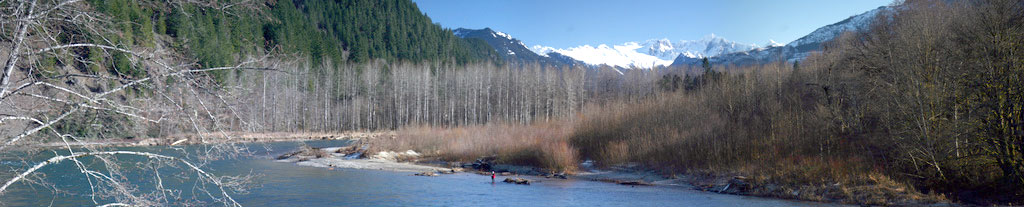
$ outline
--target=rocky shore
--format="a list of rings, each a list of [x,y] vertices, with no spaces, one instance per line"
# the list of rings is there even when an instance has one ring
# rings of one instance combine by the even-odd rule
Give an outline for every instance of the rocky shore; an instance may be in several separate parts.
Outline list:
[[[449,162],[440,161],[424,157],[415,151],[409,150],[402,152],[385,151],[369,154],[366,150],[369,146],[351,145],[352,146],[320,148],[304,147],[296,151],[283,154],[275,158],[281,162],[291,162],[304,166],[331,168],[341,168],[379,170],[405,172],[414,172],[414,176],[436,176],[464,172],[469,172],[489,176],[493,172],[500,176],[506,177],[505,183],[528,185],[538,180],[529,177],[540,177],[556,179],[568,179],[569,175],[565,173],[545,173],[542,169],[533,167],[502,164],[495,164],[493,157],[485,157],[471,163]]]
[[[392,171],[429,173],[422,175],[430,175],[430,173],[442,173],[446,172],[451,173],[456,171],[456,169],[433,166],[422,165],[405,162],[399,162],[399,159],[406,159],[419,156],[416,152],[410,151],[399,153],[381,153],[369,156],[365,155],[365,148],[359,148],[355,146],[349,146],[345,147],[317,148],[304,147],[297,151],[284,154],[275,158],[279,161],[284,162],[293,162],[299,165],[306,166],[330,168],[340,168],[382,170]]]

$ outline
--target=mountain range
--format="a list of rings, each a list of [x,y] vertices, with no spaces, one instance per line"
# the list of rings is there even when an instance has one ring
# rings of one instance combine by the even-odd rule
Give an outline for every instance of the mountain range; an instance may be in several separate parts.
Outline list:
[[[747,51],[759,47],[754,44],[747,44],[730,41],[722,37],[711,34],[699,40],[672,41],[668,39],[652,39],[641,42],[628,42],[611,46],[603,44],[596,46],[586,45],[562,49],[536,45],[530,48],[537,54],[548,56],[555,53],[574,58],[591,65],[606,65],[624,68],[647,68],[670,65],[676,57],[683,56],[697,58],[708,57],[737,52]]]
[[[773,62],[774,61],[784,60],[789,62],[801,60],[808,57],[811,53],[822,50],[822,44],[832,40],[838,37],[845,32],[867,31],[874,20],[881,14],[886,15],[893,11],[892,7],[883,6],[857,15],[855,15],[841,21],[821,27],[810,33],[794,41],[782,46],[769,46],[736,53],[731,53],[709,57],[709,61],[715,64],[744,65]],[[685,56],[679,56],[673,61],[672,66],[683,66],[688,65],[695,66],[699,66],[702,62],[700,58],[689,57]]]
[[[820,51],[823,43],[833,40],[846,31],[866,31],[878,15],[893,10],[889,7],[883,6],[820,28],[796,40],[785,45],[772,41],[762,45],[734,42],[713,34],[704,37],[698,40],[671,41],[665,38],[648,40],[640,42],[628,42],[616,45],[601,44],[597,46],[584,45],[562,49],[538,45],[530,47],[507,34],[489,28],[479,29],[460,28],[453,31],[456,36],[463,38],[480,38],[487,42],[507,61],[524,62],[538,62],[544,64],[583,64],[591,66],[606,65],[618,68],[649,68],[663,66],[677,66],[699,65],[702,58],[708,58],[712,63],[738,65],[765,63],[781,60],[790,61],[802,60],[815,51]]]

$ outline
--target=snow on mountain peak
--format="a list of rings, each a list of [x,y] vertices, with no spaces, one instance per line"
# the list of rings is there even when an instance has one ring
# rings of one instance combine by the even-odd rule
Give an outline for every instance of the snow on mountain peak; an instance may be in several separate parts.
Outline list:
[[[619,45],[611,45],[601,44],[597,46],[585,45],[563,49],[558,49],[537,45],[530,48],[535,52],[546,55],[552,53],[557,53],[564,55],[591,65],[606,65],[625,68],[652,68],[656,66],[662,66],[671,64],[673,60],[665,60],[649,55],[638,52],[638,49],[644,47],[640,43],[634,42],[627,42]]]
[[[656,52],[667,52],[671,51],[675,48],[674,47],[669,39],[665,38],[657,40],[649,40],[648,45],[649,45],[649,49],[648,54],[650,54]]]
[[[555,52],[592,65],[598,65],[602,64],[627,68],[649,68],[668,65],[677,57],[681,55],[693,58],[710,57],[730,53],[748,51],[759,47],[754,44],[746,44],[733,42],[714,34],[710,34],[698,40],[680,41],[674,42],[666,38],[649,40],[641,42],[627,42],[615,45],[600,44],[596,47],[588,45],[559,49],[538,45],[529,48],[536,53],[545,56],[550,53]]]
[[[745,51],[759,47],[753,44],[746,44],[733,42],[725,39],[712,33],[698,40],[680,41],[673,43],[667,39],[653,39],[645,42],[645,49],[641,52],[664,59],[674,59],[680,55],[684,55],[688,57],[696,58],[716,56],[729,53]]]
[[[555,52],[555,48],[551,47],[543,46],[539,45],[535,45],[533,46],[528,48],[532,51],[537,54],[545,57],[549,57],[548,54],[552,52]]]
[[[852,16],[842,21],[819,28],[807,35],[787,44],[787,46],[793,46],[795,47],[810,44],[819,44],[834,39],[846,31],[859,31],[866,30],[874,20],[878,14],[890,11],[892,11],[892,7],[883,6],[860,14]]]
[[[510,40],[514,39],[511,36],[505,33],[497,31],[495,31],[492,33],[498,35],[495,37],[499,36]]]
[[[514,40],[514,38],[510,35],[509,34],[494,30],[490,28],[486,28],[477,30],[464,28],[458,28],[453,31],[454,35],[461,38],[465,38],[473,33],[477,33],[479,35],[480,32],[485,32],[484,36],[485,35],[489,35],[492,37],[497,38],[499,37],[510,40]]]

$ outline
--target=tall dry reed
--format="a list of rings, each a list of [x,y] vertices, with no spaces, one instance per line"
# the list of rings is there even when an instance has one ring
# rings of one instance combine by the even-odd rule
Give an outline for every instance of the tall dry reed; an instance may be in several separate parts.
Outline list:
[[[541,167],[556,172],[570,172],[576,170],[578,158],[576,150],[568,143],[568,135],[571,131],[566,124],[555,122],[528,125],[502,124],[474,125],[455,128],[420,127],[406,127],[398,130],[395,137],[388,138],[370,139],[373,150],[412,150],[449,161],[471,162],[483,157],[494,156],[501,163]]]

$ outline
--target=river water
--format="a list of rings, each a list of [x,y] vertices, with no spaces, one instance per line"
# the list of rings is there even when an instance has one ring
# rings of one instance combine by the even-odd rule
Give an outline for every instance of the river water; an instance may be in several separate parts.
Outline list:
[[[682,187],[664,186],[624,186],[610,183],[589,181],[535,178],[541,181],[530,185],[519,185],[491,182],[490,177],[467,173],[461,173],[436,177],[411,176],[412,173],[353,169],[333,169],[299,166],[293,163],[275,162],[272,158],[277,155],[297,149],[300,142],[279,142],[270,144],[249,144],[255,156],[250,156],[214,162],[207,166],[210,172],[220,175],[260,174],[254,181],[256,187],[244,194],[233,195],[238,202],[245,206],[299,206],[303,207],[326,206],[829,206],[833,204],[816,203],[710,193]],[[37,185],[16,184],[6,194],[0,195],[0,206],[94,206],[92,199],[87,195],[71,192],[54,193],[51,189]],[[65,162],[43,170],[50,176],[42,180],[58,183],[60,189],[82,192],[89,192],[88,183],[77,171],[71,162]],[[305,143],[311,146],[322,147],[344,145],[347,141],[312,141]],[[195,183],[183,182],[176,184],[169,182],[164,185],[182,187],[185,195],[192,193],[189,189]],[[166,146],[134,149],[168,153]],[[7,161],[0,164],[3,169],[19,168],[18,163]],[[5,174],[0,177],[6,180],[10,176]]]

